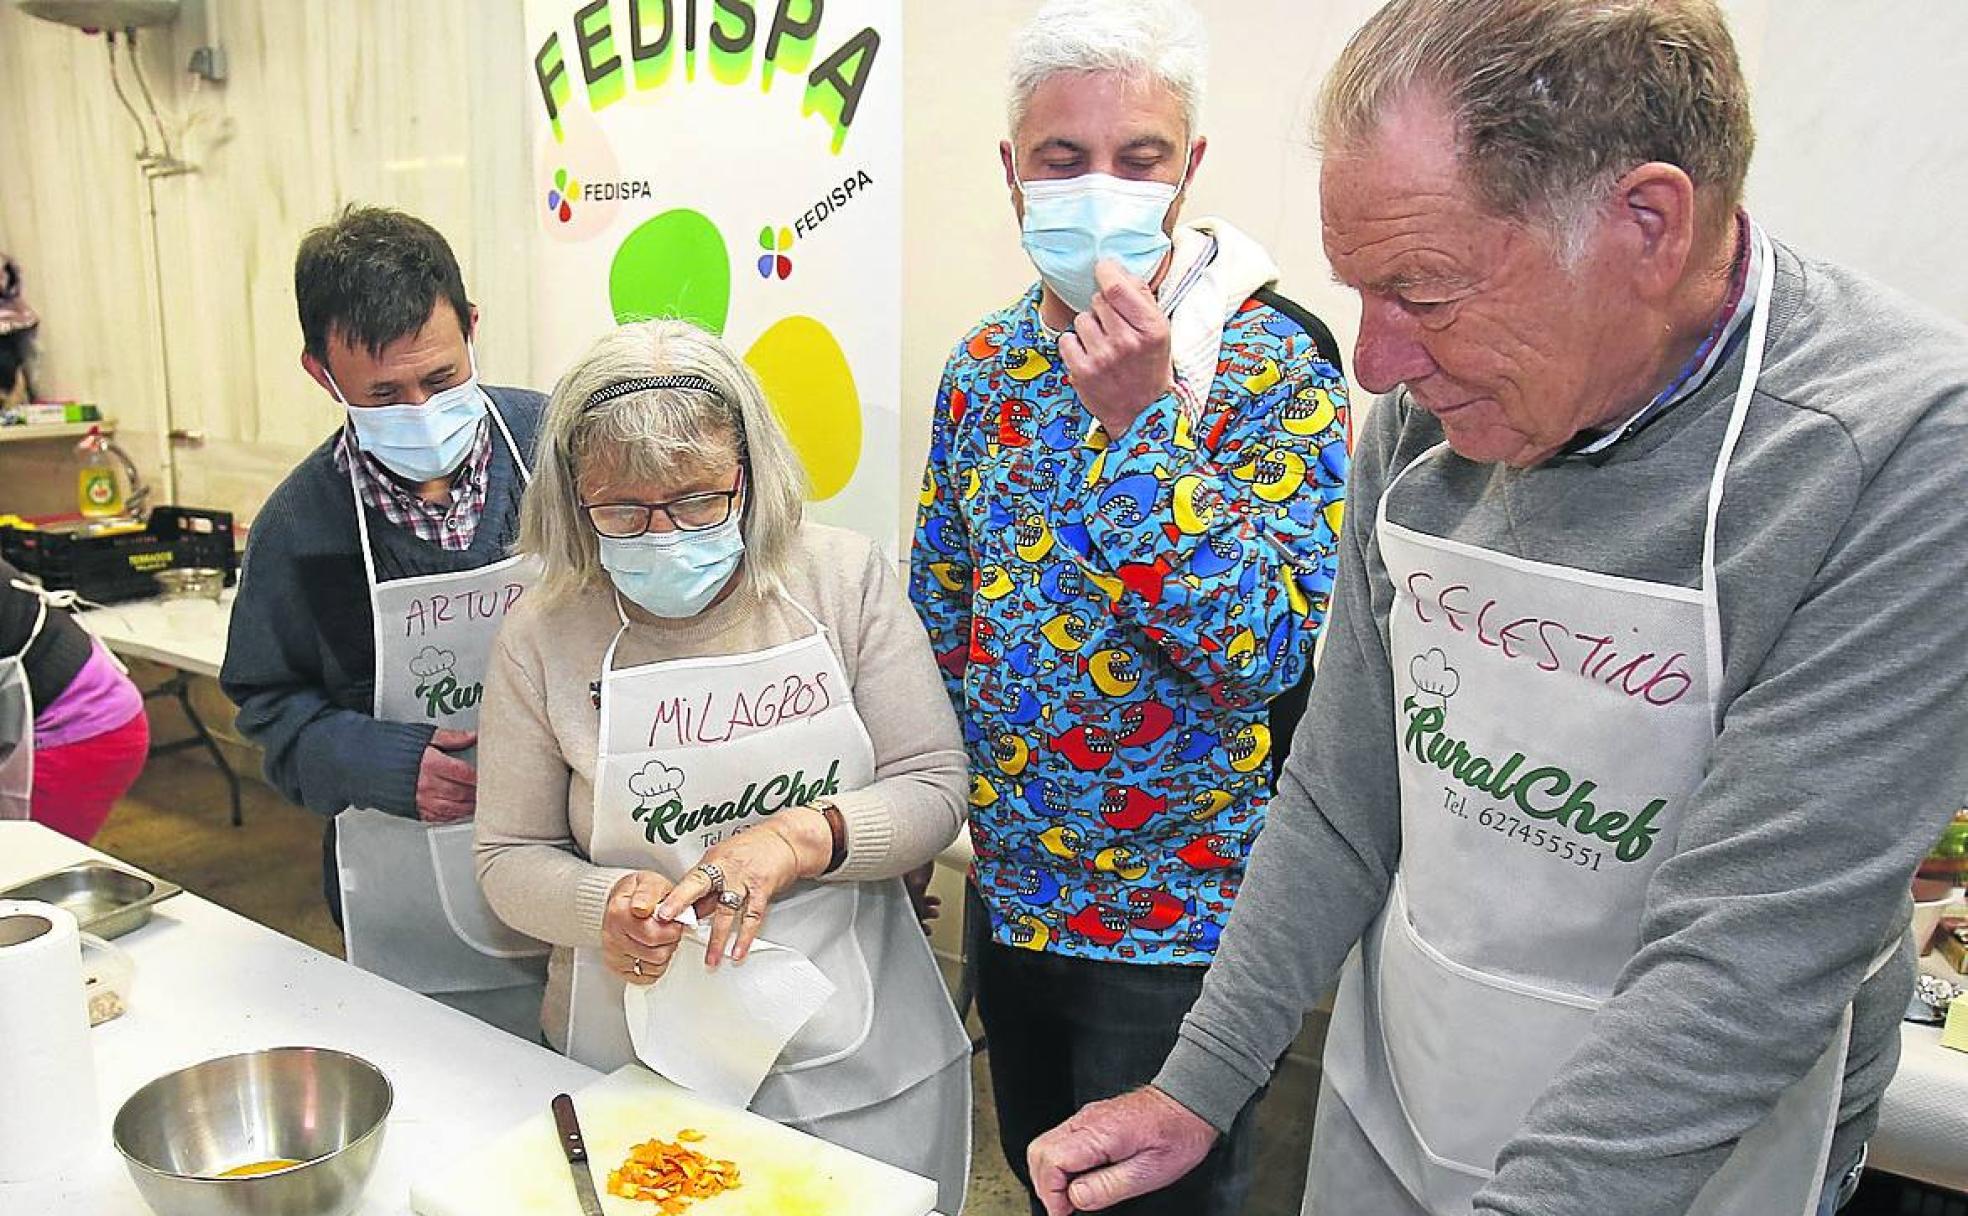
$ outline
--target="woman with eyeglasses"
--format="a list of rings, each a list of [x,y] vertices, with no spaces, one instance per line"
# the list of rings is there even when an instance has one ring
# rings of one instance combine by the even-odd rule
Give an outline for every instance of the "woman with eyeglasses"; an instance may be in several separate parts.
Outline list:
[[[969,1164],[969,1048],[899,877],[933,858],[962,828],[967,762],[926,638],[886,558],[859,535],[802,521],[802,472],[753,375],[718,339],[683,321],[623,325],[603,338],[559,382],[541,424],[536,475],[523,503],[520,547],[544,563],[542,582],[514,611],[496,643],[481,716],[477,859],[491,907],[515,929],[553,944],[542,1024],[553,1047],[604,1071],[634,1060],[623,985],[660,985],[668,968],[741,969],[758,941],[799,950],[832,982],[835,991],[787,1044],[750,1104],[754,1111],[938,1181],[940,1210],[959,1211]],[[704,1042],[745,1027],[705,1023]],[[686,909],[707,925],[686,934]]]

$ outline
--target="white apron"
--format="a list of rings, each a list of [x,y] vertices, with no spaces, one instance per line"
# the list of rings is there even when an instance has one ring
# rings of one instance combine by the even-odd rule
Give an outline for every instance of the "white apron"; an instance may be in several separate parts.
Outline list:
[[[437,826],[367,808],[349,808],[336,817],[337,856],[348,961],[410,989],[431,995],[522,1037],[537,1040],[548,946],[508,928],[492,911],[476,881],[471,820]],[[447,729],[476,730],[483,680],[499,624],[539,573],[535,559],[516,557],[467,571],[379,582],[364,508],[358,497],[356,513],[374,620],[374,716],[380,721],[424,723]],[[524,484],[529,471],[496,405],[487,404]]]
[[[0,660],[0,821],[30,819],[34,758],[34,722],[36,711],[25,666],[25,657],[46,624],[48,608],[45,600],[40,599],[35,623],[19,652]]]
[[[827,794],[862,789],[874,781],[874,748],[853,703],[851,686],[819,620],[793,602],[815,631],[804,638],[748,654],[659,661],[615,671],[614,656],[629,623],[617,600],[622,623],[603,658],[590,858],[596,865],[650,869],[675,882],[714,844],[776,812]],[[900,1120],[881,1107],[968,1052],[968,1045],[900,879],[868,883],[801,882],[771,904],[761,936],[802,953],[835,984],[835,995],[792,1037],[752,1103],[753,1111],[789,1124],[823,1120],[827,1138],[933,1178],[945,1173],[943,1202],[960,1197],[968,1160],[941,1169],[922,1159],[920,1116],[897,1104]],[[636,1060],[625,1021],[622,979],[607,969],[597,948],[574,951],[566,1035],[567,1055],[607,1071]]]
[[[1388,506],[1406,475],[1447,448],[1430,449],[1393,479],[1381,501],[1376,535],[1395,594],[1389,628],[1400,758],[1402,856],[1387,905],[1343,973],[1325,1053],[1325,1075],[1382,1162],[1314,1160],[1306,1210],[1343,1197],[1350,1210],[1463,1215],[1532,1105],[1587,1036],[1617,977],[1638,949],[1648,881],[1674,851],[1685,804],[1702,779],[1719,720],[1722,664],[1714,547],[1725,476],[1762,366],[1775,258],[1759,232],[1761,270],[1744,369],[1710,485],[1700,590],[1635,580],[1511,556],[1408,529],[1391,521]],[[1700,1216],[1807,1216],[1815,1212],[1837,1114],[1850,1020],[1846,1019],[1810,1071],[1744,1139],[1689,1209]]]

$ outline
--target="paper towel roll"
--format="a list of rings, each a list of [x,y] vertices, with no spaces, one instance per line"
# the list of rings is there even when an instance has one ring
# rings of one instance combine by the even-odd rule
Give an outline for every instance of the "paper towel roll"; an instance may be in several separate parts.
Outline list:
[[[0,900],[0,1095],[0,1182],[26,1181],[52,1176],[91,1149],[97,1127],[96,1084],[82,978],[78,924],[65,909],[39,902]]]

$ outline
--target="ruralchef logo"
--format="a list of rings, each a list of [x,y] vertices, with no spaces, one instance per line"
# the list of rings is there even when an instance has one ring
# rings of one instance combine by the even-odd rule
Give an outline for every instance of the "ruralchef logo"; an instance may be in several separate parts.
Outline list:
[[[1546,763],[1519,749],[1502,758],[1481,752],[1485,739],[1465,740],[1451,735],[1447,705],[1460,689],[1460,676],[1439,647],[1412,656],[1408,675],[1416,692],[1403,700],[1404,727],[1400,749],[1421,766],[1437,770],[1455,782],[1445,787],[1455,811],[1456,786],[1499,803],[1482,809],[1475,822],[1556,854],[1568,841],[1558,833],[1541,833],[1534,823],[1552,823],[1587,841],[1601,841],[1612,847],[1612,856],[1622,863],[1635,863],[1648,855],[1662,826],[1657,822],[1669,805],[1666,797],[1654,797],[1638,810],[1610,805],[1612,791],[1560,764]],[[1567,853],[1567,859],[1580,866],[1588,863]]]
[[[762,252],[757,261],[757,267],[761,278],[769,280],[775,276],[781,280],[787,279],[792,271],[792,263],[788,254],[794,244],[795,238],[791,228],[781,227],[775,232],[772,226],[768,225],[760,229],[758,243]]]
[[[651,760],[640,770],[630,776],[627,785],[637,801],[631,818],[644,823],[646,839],[652,844],[656,841],[660,831],[682,814],[684,807],[680,796],[685,774],[659,760]],[[661,831],[666,843],[675,843],[675,837],[666,831]]]
[[[628,778],[628,788],[637,800],[630,816],[643,824],[647,842],[674,844],[687,834],[718,828],[743,819],[769,816],[787,807],[803,805],[820,796],[840,793],[838,757],[830,761],[827,770],[808,781],[805,768],[749,783],[736,798],[717,803],[703,803],[687,813],[681,795],[685,774],[659,760],[651,760]]]
[[[626,179],[617,181],[584,183],[571,176],[565,168],[557,168],[554,174],[552,186],[547,190],[547,210],[563,224],[571,222],[574,214],[573,202],[599,202],[651,198],[654,192],[648,179]]]
[[[1445,652],[1439,648],[1431,648],[1424,653],[1416,654],[1410,661],[1410,678],[1416,690],[1414,700],[1421,705],[1445,709],[1448,700],[1459,690],[1460,680],[1458,671],[1449,664]]]
[[[453,652],[426,645],[409,663],[410,671],[418,679],[414,694],[424,700],[427,717],[433,721],[462,712],[477,705],[482,698],[483,682],[462,686],[454,674],[456,657]]]

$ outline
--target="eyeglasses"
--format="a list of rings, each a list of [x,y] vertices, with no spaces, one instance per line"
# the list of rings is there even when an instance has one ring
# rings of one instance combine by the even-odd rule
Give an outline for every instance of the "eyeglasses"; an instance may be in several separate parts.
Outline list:
[[[649,532],[697,532],[719,527],[729,520],[739,490],[735,489],[700,493],[662,503],[611,503],[581,504],[591,525],[599,536],[618,539],[638,537]],[[655,525],[660,516],[668,526]]]
[[[728,521],[743,484],[742,477],[732,489],[697,493],[660,503],[642,503],[624,502],[580,504],[595,532],[602,537],[618,539],[634,538],[650,532],[697,532],[719,527]],[[668,526],[656,526],[659,516]]]

